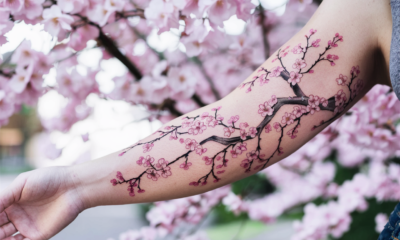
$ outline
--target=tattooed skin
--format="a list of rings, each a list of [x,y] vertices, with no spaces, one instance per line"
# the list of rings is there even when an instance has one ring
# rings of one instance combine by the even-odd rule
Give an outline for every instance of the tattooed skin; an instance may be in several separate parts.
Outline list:
[[[305,58],[310,48],[319,48],[321,39],[312,39],[318,30],[311,29],[309,35],[306,35],[306,43],[303,47],[301,43],[290,50],[288,45],[284,50],[280,49],[272,62],[278,61],[280,65],[270,69],[261,67],[251,81],[243,83],[239,86],[240,90],[246,88],[246,93],[250,93],[258,82],[260,87],[269,83],[270,79],[276,78],[286,81],[290,86],[296,96],[278,98],[274,95],[259,105],[258,113],[262,119],[258,126],[251,126],[246,122],[239,122],[239,115],[233,116],[227,119],[219,113],[221,107],[214,108],[209,112],[205,112],[198,116],[182,118],[181,125],[168,126],[157,132],[160,136],[148,142],[138,143],[124,150],[119,155],[121,156],[133,148],[142,147],[144,153],[150,153],[145,156],[141,156],[135,163],[147,169],[134,178],[125,179],[121,172],[117,172],[116,178],[109,181],[115,186],[119,184],[128,184],[128,191],[130,196],[135,196],[135,187],[138,193],[146,191],[140,187],[142,179],[146,177],[150,180],[156,181],[161,178],[166,178],[172,175],[170,165],[177,164],[184,170],[189,170],[192,164],[189,160],[189,155],[194,154],[201,155],[205,165],[211,166],[209,172],[200,178],[188,183],[193,186],[206,185],[210,179],[214,182],[221,181],[220,177],[228,166],[228,157],[235,158],[241,158],[240,165],[245,172],[258,171],[265,168],[269,162],[274,156],[283,154],[282,141],[285,136],[294,139],[298,134],[302,117],[321,111],[329,111],[333,113],[329,119],[323,120],[318,124],[313,126],[311,130],[333,121],[354,99],[363,87],[363,81],[358,78],[360,71],[358,66],[352,67],[349,77],[342,73],[335,79],[338,85],[349,89],[349,96],[341,89],[333,96],[327,99],[313,94],[305,95],[299,85],[305,74],[312,74],[316,65],[321,62],[329,62],[331,66],[335,66],[339,56],[331,54],[327,54],[330,49],[338,47],[338,43],[343,41],[343,37],[336,33],[332,40],[329,40],[324,50],[312,64],[307,63]],[[185,152],[171,161],[161,158],[156,161],[150,154],[151,150],[158,141],[167,137],[180,142]],[[280,133],[277,146],[270,156],[261,153],[261,134],[267,134],[274,130]],[[190,137],[200,135],[208,128],[223,128],[224,137],[214,135],[198,142]],[[202,146],[208,142],[214,142],[225,146],[222,150],[213,155],[206,156],[207,149]],[[299,56],[290,68],[284,65],[282,59],[291,52]],[[278,111],[285,105],[293,106],[292,112],[285,112],[281,119],[274,119]],[[247,149],[247,141],[257,140],[257,149]],[[239,136],[231,137],[234,133]]]

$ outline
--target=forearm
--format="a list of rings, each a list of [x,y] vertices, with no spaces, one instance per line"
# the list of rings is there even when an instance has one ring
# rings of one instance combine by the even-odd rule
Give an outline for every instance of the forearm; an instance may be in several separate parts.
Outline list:
[[[335,119],[345,112],[370,89],[373,84],[374,53],[376,49],[374,32],[360,39],[361,33],[368,30],[362,23],[364,19],[359,19],[350,26],[346,27],[346,23],[355,19],[345,14],[338,19],[337,14],[328,14],[333,1],[327,1],[303,30],[295,36],[261,66],[233,92],[222,100],[178,118],[164,125],[159,131],[136,144],[100,159],[70,168],[88,207],[100,205],[150,202],[194,195],[219,187],[258,172],[292,153]],[[344,7],[336,6],[335,12],[345,11]],[[318,29],[316,33],[310,32],[309,29]],[[300,44],[301,48],[295,48]]]

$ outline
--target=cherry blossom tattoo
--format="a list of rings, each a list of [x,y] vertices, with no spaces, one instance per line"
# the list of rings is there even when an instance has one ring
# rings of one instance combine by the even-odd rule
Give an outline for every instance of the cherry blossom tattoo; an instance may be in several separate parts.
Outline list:
[[[199,116],[189,117],[183,117],[179,126],[172,125],[156,132],[159,136],[150,141],[138,143],[121,151],[120,156],[133,148],[142,147],[144,155],[139,158],[135,163],[146,168],[142,173],[133,178],[125,179],[121,172],[117,172],[116,178],[109,181],[115,186],[119,184],[128,184],[129,196],[135,196],[135,188],[139,194],[145,191],[140,185],[142,180],[146,177],[154,182],[161,178],[167,178],[172,175],[171,165],[177,163],[182,170],[189,170],[193,164],[189,161],[189,155],[194,154],[201,155],[205,165],[210,165],[210,170],[203,176],[189,183],[193,186],[206,185],[209,181],[218,182],[228,166],[229,159],[241,158],[240,165],[246,172],[257,171],[265,168],[273,157],[284,153],[282,141],[285,136],[295,140],[301,126],[301,119],[305,116],[314,114],[320,111],[331,111],[333,116],[313,126],[311,131],[336,119],[353,100],[363,88],[363,81],[358,78],[360,71],[358,66],[352,67],[349,76],[340,73],[334,81],[340,86],[344,86],[334,95],[327,99],[315,94],[305,95],[299,85],[306,74],[313,74],[315,66],[322,62],[327,62],[333,67],[340,58],[336,55],[327,53],[332,49],[338,47],[339,42],[343,42],[343,37],[336,33],[332,40],[328,41],[327,45],[312,64],[306,62],[305,58],[310,49],[320,47],[321,39],[312,39],[318,30],[311,29],[309,35],[305,35],[306,39],[305,45],[299,44],[290,50],[290,46],[279,50],[273,62],[279,62],[278,66],[268,69],[261,67],[251,81],[243,83],[238,87],[241,89],[246,88],[246,93],[250,93],[258,82],[260,87],[269,83],[272,78],[282,79],[288,83],[295,96],[278,98],[274,95],[259,105],[258,113],[260,117],[260,123],[256,126],[251,126],[246,122],[239,122],[240,115],[231,116],[227,121],[219,112],[221,107],[214,108],[209,112],[205,112]],[[169,161],[163,158],[156,160],[149,154],[157,142],[167,137],[172,141],[179,141],[182,146],[183,154]],[[261,134],[268,134],[273,131],[278,132],[278,141],[271,154],[267,156],[261,153]],[[223,128],[224,137],[214,135],[198,142],[191,136],[202,135],[207,128]],[[207,148],[203,147],[207,142],[213,142],[223,145],[223,149],[212,155],[207,155]],[[282,59],[291,53],[299,56],[290,68],[284,65]],[[284,112],[281,119],[272,122],[281,107],[288,105],[293,106],[292,112]],[[257,147],[253,149],[248,149],[247,141],[257,140]],[[243,152],[247,152],[244,157]]]

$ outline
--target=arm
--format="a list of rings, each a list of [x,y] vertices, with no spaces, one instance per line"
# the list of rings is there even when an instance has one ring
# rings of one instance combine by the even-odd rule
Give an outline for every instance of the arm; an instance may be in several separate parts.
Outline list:
[[[0,197],[0,239],[13,233],[17,229],[25,236],[34,239],[46,239],[57,233],[76,217],[79,212],[87,208],[102,205],[148,202],[177,198],[202,193],[256,173],[289,155],[338,117],[344,113],[376,83],[382,67],[380,60],[382,25],[387,27],[388,23],[380,19],[380,15],[387,14],[384,1],[366,1],[325,0],[306,27],[279,49],[234,91],[222,100],[178,118],[166,124],[154,134],[127,148],[94,161],[67,168],[43,169],[21,175],[7,192]],[[44,196],[35,192],[39,185],[46,189],[55,189]],[[59,220],[56,215],[63,215]]]

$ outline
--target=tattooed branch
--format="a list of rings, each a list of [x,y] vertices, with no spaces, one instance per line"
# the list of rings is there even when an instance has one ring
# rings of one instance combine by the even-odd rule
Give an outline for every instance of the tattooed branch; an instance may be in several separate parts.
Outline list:
[[[110,180],[114,186],[120,184],[128,184],[128,189],[130,196],[134,196],[136,187],[139,194],[145,191],[140,187],[142,178],[146,177],[154,181],[172,176],[171,165],[180,162],[180,169],[189,170],[192,164],[189,160],[190,154],[206,155],[202,157],[205,165],[210,165],[210,170],[206,174],[188,184],[192,186],[206,185],[210,177],[214,182],[218,182],[228,166],[229,158],[239,158],[244,152],[248,151],[241,161],[240,166],[244,168],[246,172],[257,171],[265,168],[273,157],[284,153],[282,142],[285,136],[295,140],[301,126],[302,117],[321,111],[327,111],[332,112],[332,117],[313,126],[311,131],[337,118],[363,88],[363,81],[358,78],[360,71],[358,66],[352,68],[350,72],[350,78],[341,73],[336,81],[339,86],[347,87],[349,96],[341,89],[333,96],[327,99],[314,94],[306,95],[299,86],[305,74],[313,74],[315,66],[324,61],[329,62],[331,66],[335,66],[339,56],[331,54],[327,54],[329,50],[338,47],[338,43],[343,41],[343,37],[337,33],[328,43],[317,59],[307,69],[308,65],[305,58],[309,50],[320,46],[321,39],[312,40],[317,31],[312,29],[306,37],[306,45],[299,44],[290,50],[290,46],[279,50],[273,62],[278,61],[279,65],[269,69],[261,67],[251,81],[243,83],[238,87],[241,89],[246,88],[246,93],[250,93],[257,85],[261,87],[269,83],[271,79],[282,79],[288,83],[295,96],[283,97],[278,98],[274,95],[263,103],[259,104],[258,114],[263,118],[257,126],[251,126],[246,122],[239,122],[239,115],[232,116],[225,122],[225,117],[218,113],[222,107],[213,108],[211,113],[205,112],[199,116],[182,118],[181,126],[168,126],[157,132],[160,136],[146,142],[138,143],[122,151],[120,156],[132,149],[142,145],[143,153],[150,152],[157,142],[169,136],[169,140],[177,140],[183,145],[184,153],[171,161],[161,158],[156,162],[154,158],[149,155],[140,157],[135,163],[146,168],[139,176],[125,180],[121,172],[117,172],[116,179]],[[262,153],[261,138],[262,134],[268,134],[274,130],[279,133],[278,141],[269,157]],[[208,128],[222,128],[225,136],[210,136],[197,143],[195,139],[179,137],[185,135],[201,135]],[[207,149],[203,146],[209,142],[214,142],[225,146],[222,150],[211,156],[206,156]],[[302,56],[294,61],[292,67],[293,71],[289,71],[288,67],[284,65],[283,59],[291,52]],[[272,121],[283,106],[293,106],[292,112],[284,112],[281,120]],[[255,150],[248,149],[247,141],[257,140],[257,146]]]

